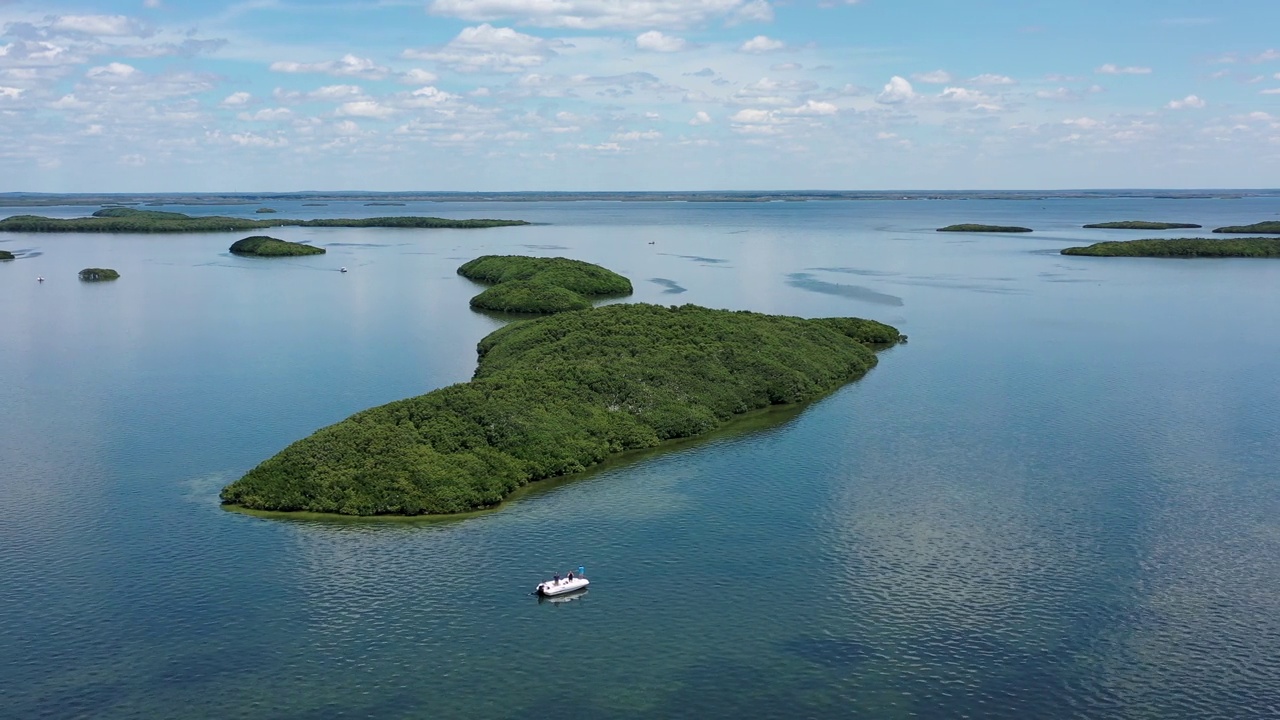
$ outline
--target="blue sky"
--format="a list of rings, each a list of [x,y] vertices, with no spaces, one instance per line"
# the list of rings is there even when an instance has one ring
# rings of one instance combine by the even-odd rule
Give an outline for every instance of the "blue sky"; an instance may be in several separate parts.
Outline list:
[[[848,0],[450,0],[181,2],[170,0],[0,2],[0,191],[91,192],[349,190],[999,189],[1277,187],[1280,183],[1280,4],[1274,0],[1065,2]]]

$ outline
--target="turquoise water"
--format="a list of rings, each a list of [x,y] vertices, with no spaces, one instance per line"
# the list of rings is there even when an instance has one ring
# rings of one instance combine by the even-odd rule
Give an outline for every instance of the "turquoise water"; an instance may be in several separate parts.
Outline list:
[[[547,225],[464,231],[281,228],[274,236],[327,246],[327,256],[273,260],[231,257],[225,249],[243,234],[184,236],[0,235],[0,247],[22,256],[0,266],[0,715],[16,717],[527,717],[553,711],[568,717],[1274,717],[1280,715],[1280,350],[1280,261],[1064,258],[1060,247],[1144,234],[1079,229],[1086,222],[1140,218],[1230,225],[1276,218],[1278,198],[1230,200],[983,200],[772,203],[423,203],[400,207],[267,203],[289,217],[426,213],[457,217],[519,217]],[[557,254],[600,263],[633,279],[636,301],[694,304],[806,316],[857,315],[896,324],[911,337],[863,379],[802,410],[765,414],[712,437],[619,460],[585,476],[538,487],[490,514],[444,521],[270,520],[222,510],[217,490],[295,439],[370,406],[468,379],[477,341],[503,321],[466,308],[477,286],[453,274],[461,262],[486,253]],[[592,589],[568,603],[540,602],[526,594],[540,579],[585,564]],[[932,229],[955,221],[1030,225],[1032,236],[942,235]],[[86,265],[119,269],[121,281],[83,285],[74,275]],[[255,205],[164,209],[251,215]],[[82,215],[82,208],[50,208],[41,214]]]

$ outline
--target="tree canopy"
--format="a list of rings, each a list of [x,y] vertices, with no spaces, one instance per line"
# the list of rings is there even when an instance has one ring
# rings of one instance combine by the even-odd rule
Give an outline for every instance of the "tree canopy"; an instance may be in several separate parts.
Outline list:
[[[552,258],[489,255],[467,262],[458,268],[457,273],[472,280],[496,284],[470,300],[471,307],[488,310],[524,313],[552,313],[591,307],[590,298],[631,295],[633,288],[628,279],[598,265],[560,257]]]
[[[181,213],[137,209],[124,207],[111,207],[99,210],[89,217],[73,218],[54,218],[32,215],[17,215],[0,220],[0,232],[153,233],[215,232],[261,229],[286,226],[317,227],[334,227],[451,228],[463,229],[523,225],[529,223],[519,220],[469,219],[450,219],[418,216],[300,220],[279,218],[261,219],[238,218],[219,216],[191,216]]]
[[[1180,257],[1184,258],[1205,257],[1280,257],[1280,238],[1253,237],[1249,238],[1215,239],[1205,238],[1149,239],[1103,242],[1084,247],[1073,247],[1062,250],[1060,254],[1067,255],[1118,257]]]

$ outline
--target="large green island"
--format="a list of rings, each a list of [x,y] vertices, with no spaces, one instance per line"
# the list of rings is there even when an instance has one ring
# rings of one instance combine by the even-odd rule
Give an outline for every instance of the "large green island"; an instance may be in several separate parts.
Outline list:
[[[1139,221],[1117,221],[1082,225],[1086,229],[1118,229],[1151,230],[1192,229],[1203,228],[1200,224]]]
[[[79,271],[78,276],[80,280],[88,282],[96,282],[117,280],[120,276],[117,270],[106,268],[86,268]]]
[[[590,308],[592,298],[627,296],[633,293],[633,287],[628,279],[598,265],[560,257],[548,258],[521,256],[484,256],[461,265],[456,273],[471,280],[495,284],[470,300],[472,308],[502,312],[547,314]]]
[[[938,232],[963,232],[986,233],[1029,233],[1034,231],[1032,229],[1018,226],[1002,226],[967,223],[965,224],[956,224],[937,229]]]
[[[901,340],[895,327],[857,318],[805,319],[685,305],[616,304],[513,323],[488,335],[478,345],[479,365],[471,381],[360,412],[289,446],[222,490],[224,504],[267,511],[306,511],[368,516],[461,513],[495,506],[516,489],[540,479],[580,472],[617,453],[705,433],[750,410],[817,399],[865,373],[877,363],[874,349]]]
[[[326,254],[326,249],[306,244],[286,241],[267,236],[251,236],[237,241],[230,246],[229,251],[234,254],[246,256],[267,257],[288,257],[309,255]]]
[[[1062,255],[1113,257],[1164,257],[1173,258],[1280,257],[1280,238],[1252,237],[1250,238],[1214,239],[1204,238],[1150,239],[1102,242],[1085,247],[1072,247],[1061,250]]]
[[[277,218],[259,220],[218,216],[192,216],[181,213],[112,207],[96,211],[91,217],[71,218],[53,218],[31,215],[17,215],[0,220],[0,232],[137,233],[172,233],[238,231],[287,226],[356,228],[361,227],[411,228],[484,228],[530,224],[521,220],[473,219],[452,219],[410,216],[363,218],[336,218],[305,220]]]
[[[1264,221],[1249,225],[1235,226],[1227,226],[1218,228],[1213,231],[1214,233],[1233,234],[1266,233],[1280,233],[1280,221]]]

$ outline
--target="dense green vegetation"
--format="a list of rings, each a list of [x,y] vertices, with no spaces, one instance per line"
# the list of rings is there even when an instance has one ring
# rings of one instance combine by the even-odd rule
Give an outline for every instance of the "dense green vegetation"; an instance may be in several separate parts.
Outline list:
[[[1229,226],[1217,228],[1212,232],[1217,233],[1245,234],[1252,233],[1280,233],[1280,221],[1264,221],[1249,225],[1239,226]]]
[[[280,257],[325,254],[326,249],[306,244],[285,241],[267,236],[250,236],[237,241],[230,246],[229,251],[234,254],[262,257]]]
[[[14,260],[15,256],[11,252],[7,251],[0,250],[0,261],[5,261]]]
[[[32,215],[19,215],[0,220],[0,232],[78,232],[157,233],[205,232],[249,230],[286,226],[325,227],[458,228],[481,228],[529,224],[525,221],[481,219],[454,220],[442,218],[409,216],[348,219],[317,219],[313,220],[273,219],[260,220],[217,216],[190,216],[180,213],[119,207],[98,210],[90,217],[58,219]]]
[[[1197,229],[1203,227],[1198,224],[1175,223],[1140,221],[1118,221],[1083,225],[1085,229],[1124,229],[1147,230],[1192,229]]]
[[[634,291],[629,280],[598,265],[565,258],[544,258],[521,256],[483,256],[459,266],[457,273],[475,281],[495,283],[493,287],[472,298],[470,303],[473,308],[509,312],[532,313],[552,313],[589,308],[591,297],[622,296],[629,295]]]
[[[624,304],[563,313],[507,325],[479,342],[480,363],[472,381],[364,411],[295,443],[222,490],[223,502],[261,510],[312,511],[358,515],[456,513],[492,506],[527,482],[582,471],[612,454],[706,432],[751,409],[814,399],[867,372],[877,361],[869,344],[899,339],[894,327],[850,317],[814,320],[684,306]]]
[[[1253,238],[1214,239],[1202,238],[1155,239],[1103,242],[1084,247],[1071,247],[1060,251],[1065,255],[1122,257],[1280,257],[1280,238],[1251,237]]]
[[[1032,232],[1032,229],[1018,226],[1001,226],[977,224],[957,224],[937,229],[940,232],[974,232],[997,233],[1025,233]]]
[[[85,268],[80,271],[78,275],[80,280],[94,282],[115,280],[120,277],[119,273],[114,269],[102,268]]]
[[[263,207],[256,210],[255,209],[255,213],[262,214],[269,214],[279,212],[272,208],[267,207]]]

